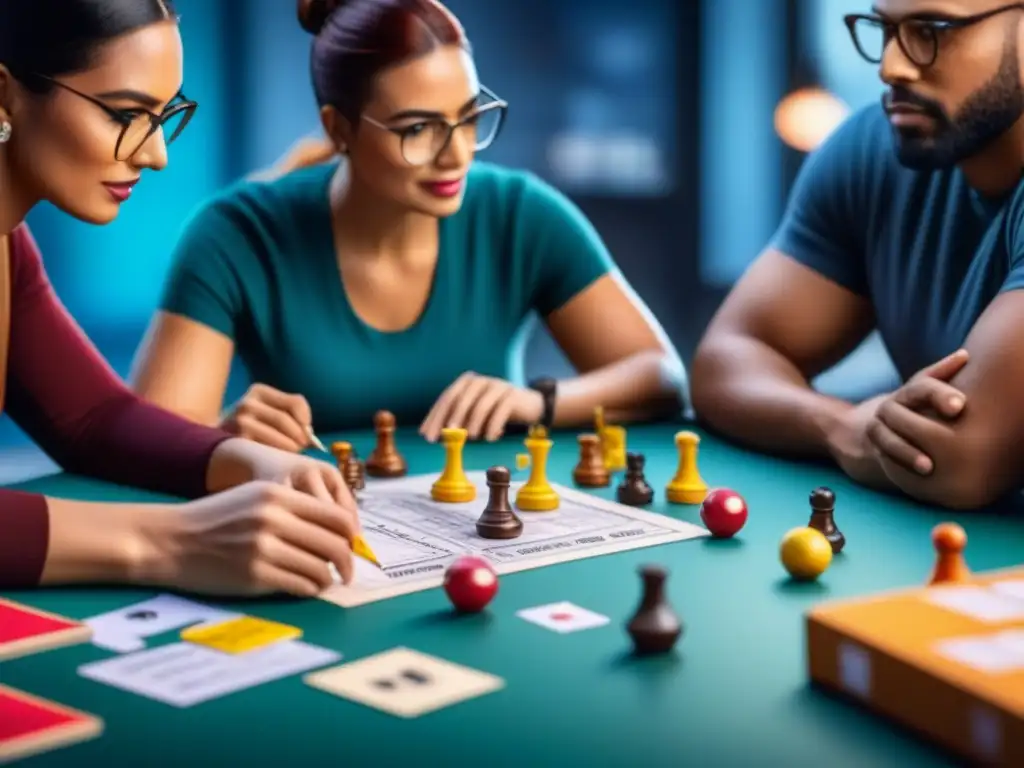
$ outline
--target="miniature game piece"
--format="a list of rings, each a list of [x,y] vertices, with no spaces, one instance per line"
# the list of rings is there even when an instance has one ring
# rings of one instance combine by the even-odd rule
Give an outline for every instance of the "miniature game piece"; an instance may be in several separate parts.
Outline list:
[[[642,506],[652,502],[654,493],[644,476],[645,458],[641,453],[628,453],[626,474],[617,489],[617,498],[620,503],[632,506]]]
[[[589,433],[579,435],[577,439],[580,451],[580,459],[573,472],[573,480],[579,487],[607,487],[610,483],[610,473],[605,465],[601,450],[600,439],[598,435]]]
[[[511,471],[503,465],[489,468],[486,474],[489,491],[488,502],[476,524],[476,529],[481,538],[494,539],[510,539],[518,537],[523,532],[523,523],[516,515],[509,501],[509,489],[511,477]]]
[[[336,441],[331,443],[330,452],[334,458],[339,471],[343,472],[346,464],[352,452],[353,448],[351,443],[347,441]]]
[[[812,512],[808,526],[821,532],[829,542],[832,548],[833,554],[837,554],[841,552],[845,544],[845,537],[836,526],[834,521],[835,493],[827,487],[819,487],[810,493],[810,504]]]
[[[696,433],[689,431],[681,431],[676,434],[674,439],[678,454],[678,461],[676,473],[666,486],[666,499],[670,502],[676,504],[699,504],[703,502],[708,492],[708,486],[699,474],[697,457],[700,438]]]
[[[476,488],[469,480],[465,472],[463,462],[463,453],[468,434],[465,428],[446,428],[441,429],[440,440],[445,450],[445,463],[442,473],[431,487],[431,495],[434,500],[446,503],[467,503],[476,499]]]
[[[362,491],[365,487],[365,476],[366,472],[364,463],[353,450],[345,463],[342,471],[343,477],[346,483],[353,492]]]
[[[809,527],[798,527],[787,532],[780,543],[780,560],[791,577],[797,580],[812,581],[825,572],[831,563],[833,555],[831,544],[820,531]]]
[[[454,561],[446,571],[443,586],[448,597],[457,611],[464,613],[479,612],[489,604],[498,591],[498,579],[496,571],[485,559],[475,556],[462,556]]]
[[[954,523],[944,523],[936,526],[932,533],[932,539],[936,554],[936,562],[928,584],[933,585],[966,582],[970,577],[970,572],[966,564],[964,553],[967,542],[966,533],[962,527]]]
[[[718,488],[710,491],[703,500],[700,510],[700,517],[705,526],[715,538],[730,538],[742,529],[748,518],[748,507],[744,499],[735,491],[725,488]]]
[[[594,411],[595,431],[599,438],[603,460],[606,468],[610,472],[617,472],[626,468],[626,431],[622,426],[605,424],[603,407],[597,406]]]
[[[635,652],[641,655],[666,653],[672,649],[683,632],[682,623],[667,601],[666,590],[667,571],[661,567],[646,565],[638,569],[642,580],[642,598],[634,615],[627,625],[627,631],[632,639]]]
[[[407,474],[407,464],[395,446],[395,435],[396,421],[394,415],[390,411],[383,410],[377,412],[374,418],[374,426],[377,437],[376,445],[366,462],[366,472],[372,477],[390,478],[399,477]]]
[[[531,472],[527,482],[520,487],[517,493],[515,503],[520,510],[535,512],[553,511],[559,507],[559,497],[548,481],[546,470],[548,458],[553,442],[547,435],[547,431],[542,427],[536,426],[531,429],[524,443],[528,452]]]

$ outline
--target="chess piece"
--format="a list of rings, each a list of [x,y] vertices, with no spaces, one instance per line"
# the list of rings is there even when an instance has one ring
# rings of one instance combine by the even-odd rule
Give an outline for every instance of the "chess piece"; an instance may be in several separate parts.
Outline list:
[[[395,435],[396,421],[394,415],[390,412],[382,410],[376,413],[374,419],[374,426],[377,437],[377,444],[365,463],[366,471],[372,477],[393,478],[402,476],[407,473],[407,465],[404,459],[397,450],[395,443]]]
[[[330,451],[335,460],[338,469],[343,472],[346,464],[352,452],[352,443],[345,441],[336,441],[331,443]]]
[[[617,498],[620,503],[631,506],[642,506],[652,502],[654,494],[652,487],[648,484],[644,476],[645,458],[641,453],[627,453],[627,467],[625,476],[617,489]]]
[[[365,487],[365,464],[356,454],[353,450],[346,461],[342,471],[343,477],[346,483],[353,492],[362,491]]]
[[[832,549],[833,554],[839,554],[845,545],[845,537],[834,523],[835,493],[827,487],[820,487],[813,490],[810,495],[810,504],[812,511],[808,527],[815,529],[824,534]]]
[[[968,581],[971,575],[966,563],[964,552],[967,542],[967,535],[962,527],[954,523],[944,523],[938,525],[933,529],[932,536],[933,545],[936,552],[936,561],[934,569],[928,584],[935,585],[953,583],[960,583]]]
[[[509,491],[511,476],[510,470],[503,466],[490,467],[486,474],[489,491],[489,500],[476,524],[476,530],[483,539],[512,539],[518,537],[523,532],[523,523],[516,515],[509,501]]]
[[[610,474],[604,463],[599,438],[596,434],[580,434],[577,439],[580,451],[580,459],[573,472],[573,479],[576,484],[582,487],[607,487],[610,483]]]
[[[431,495],[434,500],[446,503],[465,503],[473,501],[476,497],[476,488],[469,480],[464,469],[462,455],[469,432],[464,428],[442,428],[440,439],[445,451],[445,462],[443,472],[432,485]]]
[[[627,626],[627,631],[632,639],[635,652],[639,655],[666,653],[674,647],[683,631],[682,623],[667,601],[665,585],[668,573],[664,568],[648,565],[640,567],[639,572],[642,579],[642,598],[637,610]]]
[[[696,505],[702,503],[708,494],[708,486],[699,474],[697,457],[700,438],[696,433],[689,431],[681,431],[676,434],[674,439],[678,454],[678,461],[676,473],[666,486],[666,498],[670,503]]]
[[[521,510],[535,512],[552,511],[558,508],[560,499],[548,481],[546,471],[547,463],[553,441],[547,437],[547,431],[542,427],[532,427],[524,443],[529,455],[530,475],[526,483],[521,486],[516,496],[515,505]]]

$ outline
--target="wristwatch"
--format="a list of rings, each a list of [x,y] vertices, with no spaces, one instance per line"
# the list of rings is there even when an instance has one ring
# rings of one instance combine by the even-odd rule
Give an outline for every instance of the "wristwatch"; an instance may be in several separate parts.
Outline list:
[[[557,390],[557,381],[549,377],[543,377],[533,380],[528,384],[529,388],[534,390],[541,394],[543,399],[543,410],[540,423],[544,428],[550,430],[553,424],[555,405]]]

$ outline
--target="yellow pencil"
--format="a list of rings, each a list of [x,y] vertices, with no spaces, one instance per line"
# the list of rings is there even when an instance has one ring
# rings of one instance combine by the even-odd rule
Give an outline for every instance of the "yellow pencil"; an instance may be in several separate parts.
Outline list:
[[[358,556],[372,563],[380,568],[381,564],[372,550],[362,535],[357,535],[354,540],[353,545],[353,553]]]

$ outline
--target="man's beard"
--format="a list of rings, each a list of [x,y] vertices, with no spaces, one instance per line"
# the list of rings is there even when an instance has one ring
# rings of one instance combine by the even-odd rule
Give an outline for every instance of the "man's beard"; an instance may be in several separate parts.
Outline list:
[[[938,104],[921,98],[898,86],[894,88],[886,99],[891,102],[911,105],[922,109],[933,121],[932,131],[926,133],[916,129],[893,128],[897,158],[903,166],[917,170],[936,170],[952,167],[979,153],[1008,131],[1024,113],[1024,89],[1021,84],[1017,50],[1014,38],[1013,43],[1006,46],[999,69],[993,78],[968,98],[953,118],[948,117]]]

